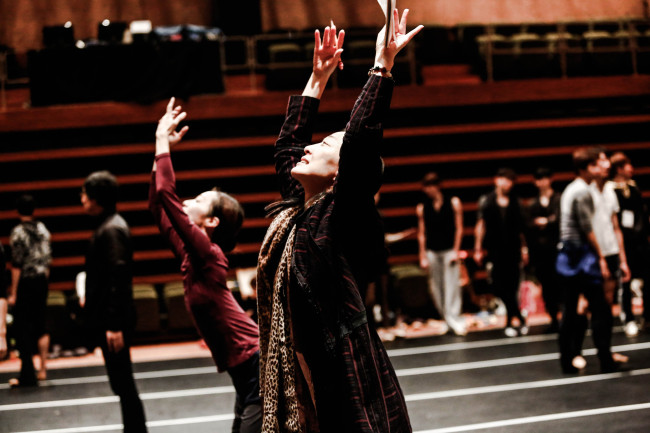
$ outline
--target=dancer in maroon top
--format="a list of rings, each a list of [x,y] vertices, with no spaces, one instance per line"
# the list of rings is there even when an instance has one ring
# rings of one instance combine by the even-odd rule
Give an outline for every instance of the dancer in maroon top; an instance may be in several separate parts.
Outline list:
[[[181,269],[185,291],[185,302],[197,329],[209,347],[219,372],[227,371],[231,376],[237,394],[233,432],[259,432],[261,427],[261,410],[259,392],[259,336],[257,326],[241,308],[226,285],[228,261],[224,253],[234,249],[236,235],[243,221],[243,210],[237,201],[227,194],[214,190],[204,192],[193,199],[181,202],[175,190],[175,176],[170,157],[170,148],[179,142],[188,130],[187,126],[176,132],[178,125],[186,116],[179,106],[174,109],[174,97],[169,102],[165,115],[160,119],[156,134],[156,154],[150,189],[149,204],[161,233],[167,238],[176,256],[182,261]]]

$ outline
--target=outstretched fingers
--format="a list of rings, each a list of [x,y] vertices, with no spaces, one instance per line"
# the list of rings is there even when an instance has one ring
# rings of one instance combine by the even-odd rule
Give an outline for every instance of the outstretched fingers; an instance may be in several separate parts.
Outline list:
[[[396,24],[397,23],[399,23],[397,28],[396,31],[400,32],[398,33],[406,34],[406,30],[408,14],[409,14],[409,9],[404,9],[402,15],[401,19],[398,20],[398,12],[396,8],[395,11],[394,16]]]
[[[316,53],[319,49],[321,45],[320,31],[317,28],[314,33],[314,50]]]
[[[166,108],[166,112],[169,113],[173,111],[173,109],[175,102],[175,97],[171,97],[170,101],[168,103]]]
[[[406,41],[407,43],[417,34],[422,30],[424,26],[423,25],[419,25],[408,33],[407,35],[406,33]]]
[[[329,47],[331,44],[331,31],[329,26],[326,26],[324,30],[323,40],[322,47]]]
[[[342,52],[343,51],[342,47],[344,42],[345,36],[345,32],[344,30],[340,30],[338,34],[337,39],[336,45],[338,49]]]

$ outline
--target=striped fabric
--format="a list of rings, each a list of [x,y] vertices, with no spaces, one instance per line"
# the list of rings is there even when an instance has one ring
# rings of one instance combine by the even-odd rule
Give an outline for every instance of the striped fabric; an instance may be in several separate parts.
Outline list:
[[[297,361],[301,368],[296,369],[299,398],[302,414],[302,431],[341,432],[410,432],[411,428],[402,392],[385,350],[375,331],[368,327],[361,290],[377,270],[371,268],[379,246],[377,232],[381,228],[373,197],[380,184],[381,166],[379,147],[382,137],[382,121],[388,111],[394,82],[374,75],[369,80],[355,104],[342,145],[338,176],[333,191],[328,192],[314,205],[296,216],[296,234],[289,286],[287,290],[291,329]],[[286,119],[275,148],[276,166],[280,179],[283,197],[288,204],[305,201],[301,185],[291,177],[290,171],[304,154],[303,148],[311,143],[313,126],[319,103],[316,99],[295,96],[290,99]],[[262,335],[271,324],[260,321]]]

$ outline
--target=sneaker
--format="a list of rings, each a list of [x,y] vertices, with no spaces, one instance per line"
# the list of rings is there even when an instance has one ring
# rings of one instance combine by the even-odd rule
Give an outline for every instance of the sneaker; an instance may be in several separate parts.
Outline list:
[[[636,322],[632,321],[626,324],[624,329],[627,337],[636,337],[638,334],[639,330],[637,325]]]
[[[587,363],[586,362],[585,358],[579,355],[575,357],[574,357],[572,361],[572,366],[578,370],[581,370],[585,368]]]
[[[529,329],[526,325],[519,327],[519,334],[523,336],[528,335],[529,331]]]
[[[509,326],[507,327],[506,327],[504,331],[506,336],[509,337],[516,337],[518,334],[517,330],[514,328]]]
[[[450,326],[450,327],[455,335],[460,336],[466,336],[467,334],[467,329],[465,328],[467,327],[455,325],[457,326]]]

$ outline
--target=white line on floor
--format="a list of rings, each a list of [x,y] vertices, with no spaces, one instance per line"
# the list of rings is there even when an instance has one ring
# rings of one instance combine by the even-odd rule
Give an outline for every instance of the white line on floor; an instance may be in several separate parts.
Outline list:
[[[528,336],[508,339],[504,338],[489,340],[456,343],[409,348],[387,350],[388,354],[391,358],[395,357],[417,355],[430,353],[434,353],[490,347],[495,347],[519,344],[537,342],[557,340],[557,334],[544,335]]]
[[[4,405],[0,405],[0,412],[7,411],[48,408],[100,404],[119,402],[118,396],[106,396],[104,397],[99,397],[50,401]],[[188,397],[197,396],[223,394],[236,392],[233,386],[225,386],[223,387],[216,387],[192,389],[146,393],[140,393],[141,400],[153,400]]]
[[[637,404],[602,408],[552,414],[504,420],[451,427],[419,431],[414,433],[450,433],[463,432],[518,425],[553,421],[583,417],[633,411],[650,409],[650,403]]]
[[[142,372],[134,373],[135,379],[154,379],[170,377],[176,377],[207,374],[217,374],[216,367],[199,367],[195,368],[179,369],[156,371]],[[105,375],[100,375],[98,376],[90,376],[72,378],[45,380],[42,385],[49,386],[74,385],[108,382],[108,377]],[[0,389],[8,389],[10,385],[6,384],[0,384]]]
[[[597,416],[608,414],[650,409],[650,403],[643,403],[631,405],[619,406],[543,415],[481,423],[420,431],[414,433],[454,433],[510,426],[553,421],[591,416]],[[175,425],[184,425],[232,420],[234,418],[232,414],[190,418],[171,420],[151,421],[146,423],[149,428],[160,427],[165,427]],[[117,430],[121,430],[123,426],[120,424],[113,425],[81,427],[47,430],[40,430],[25,432],[14,432],[17,433],[76,433],[95,432]]]
[[[405,396],[406,401],[417,401],[447,398],[471,395],[512,391],[516,390],[551,387],[594,382],[630,376],[640,376],[650,374],[650,368],[624,372],[547,380],[499,385],[415,394]],[[114,403],[119,402],[116,396],[98,397],[52,401],[4,405],[0,406],[0,412],[35,409]],[[149,393],[140,393],[141,400],[154,400],[229,393],[234,393],[234,387],[215,387],[211,388],[205,388]]]
[[[442,373],[447,372],[496,367],[554,360],[559,359],[559,353],[549,353],[543,354],[526,356],[464,363],[422,367],[396,370],[397,377],[402,377],[418,375]],[[636,350],[650,349],[650,342],[611,347],[613,351],[618,351],[622,352]],[[596,349],[588,349],[583,351],[584,356],[594,355],[597,353]]]
[[[152,421],[147,421],[147,426],[148,428],[173,426],[226,421],[234,419],[234,415],[230,414],[223,415],[219,415],[168,420]],[[93,426],[69,428],[46,430],[38,430],[26,432],[14,432],[17,433],[78,433],[93,432],[110,431],[115,430],[120,431],[124,428],[122,424],[112,424],[114,425]]]
[[[612,379],[630,376],[638,376],[650,374],[650,368],[646,369],[634,370],[627,372],[622,372],[576,377],[528,382],[499,385],[469,388],[435,392],[406,395],[405,397],[406,401],[416,401],[447,398],[490,393],[505,392],[550,387],[555,387],[568,385],[602,381]]]

